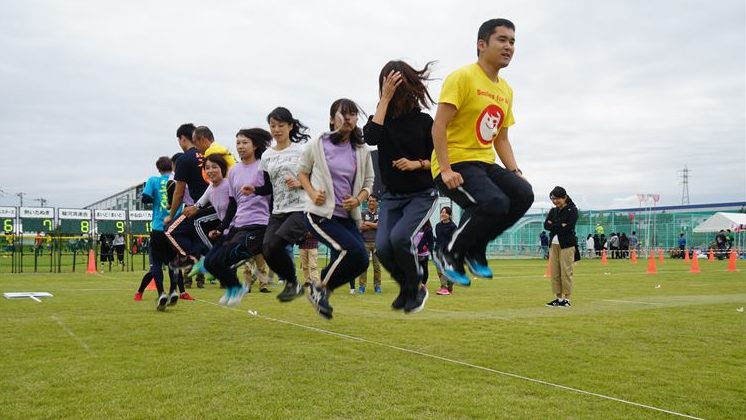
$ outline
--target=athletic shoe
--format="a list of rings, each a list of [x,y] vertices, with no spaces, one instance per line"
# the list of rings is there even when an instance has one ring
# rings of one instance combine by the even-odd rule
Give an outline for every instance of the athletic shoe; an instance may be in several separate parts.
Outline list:
[[[306,295],[309,301],[320,315],[326,319],[332,319],[333,315],[332,316],[333,309],[328,301],[329,293],[327,289],[313,284],[309,289],[309,293]]]
[[[356,292],[354,288],[350,288],[350,294],[353,295],[356,293]]]
[[[205,282],[205,276],[203,272],[201,272],[197,274],[196,279],[196,283],[198,288],[204,288]]]
[[[550,307],[558,307],[560,306],[560,302],[559,299],[554,299],[554,300],[545,304],[545,306]]]
[[[466,286],[470,286],[472,280],[466,274],[463,266],[463,262],[460,262],[450,254],[437,249],[433,256],[433,260],[439,270],[451,281]]]
[[[428,288],[424,285],[421,285],[418,291],[415,299],[407,301],[404,307],[404,312],[409,314],[413,314],[422,311],[429,296]]]
[[[297,282],[285,282],[285,286],[283,290],[277,295],[277,299],[282,302],[288,302],[293,300],[299,296],[303,294],[303,286]]]
[[[142,293],[138,292],[134,294],[134,301],[142,301],[143,295]]]
[[[405,295],[402,289],[399,293],[398,295],[391,305],[392,309],[396,310],[400,310],[404,309],[406,302]]]
[[[358,291],[359,294],[364,294],[366,290],[366,287],[364,286],[359,286]],[[352,290],[354,290],[353,288]]]
[[[259,291],[261,292],[259,293],[271,293],[271,290],[265,286],[261,287]]]
[[[188,301],[192,301],[196,300],[187,292],[184,292],[179,295],[179,297],[180,299]]]
[[[193,265],[190,271],[188,272],[187,277],[191,278],[197,276],[200,272],[204,272],[205,271],[204,266],[204,256],[203,256],[195,263]]]
[[[488,263],[485,256],[472,257],[468,256],[465,259],[465,261],[470,270],[475,276],[487,279],[491,279],[493,276],[492,270],[489,268]]]
[[[226,305],[229,300],[232,296],[233,288],[225,288],[225,292],[223,296],[220,298],[218,303],[221,305]]]
[[[379,286],[375,286],[374,291],[377,294],[381,294],[382,292],[382,288]]]
[[[233,287],[233,291],[230,297],[226,303],[227,306],[236,306],[241,303],[242,298],[248,293],[248,288],[244,285],[241,285]]]
[[[176,305],[180,297],[179,294],[175,291],[169,295],[167,305],[170,306],[174,306]]]
[[[563,308],[567,308],[571,307],[570,301],[566,299],[564,300],[559,302],[558,306]]]
[[[165,311],[167,303],[168,303],[168,296],[166,293],[162,293],[157,300],[157,308],[155,308],[159,311]]]
[[[450,295],[451,293],[447,288],[443,287],[442,287],[436,291],[436,294],[439,295]]]

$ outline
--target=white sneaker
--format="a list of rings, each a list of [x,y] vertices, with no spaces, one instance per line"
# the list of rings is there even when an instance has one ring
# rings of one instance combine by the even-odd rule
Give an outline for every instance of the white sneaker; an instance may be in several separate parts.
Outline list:
[[[350,289],[350,294],[353,295],[356,293],[355,289],[353,288]]]
[[[236,306],[241,303],[242,298],[248,293],[248,289],[245,285],[241,284],[240,286],[235,287],[233,292],[230,297],[226,303],[227,306]]]

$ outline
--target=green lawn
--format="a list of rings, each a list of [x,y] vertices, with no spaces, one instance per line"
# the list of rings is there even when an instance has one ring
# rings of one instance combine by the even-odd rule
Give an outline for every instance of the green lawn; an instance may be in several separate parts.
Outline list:
[[[413,316],[391,311],[389,305],[396,295],[395,284],[386,277],[383,294],[349,295],[344,287],[331,297],[335,319],[329,322],[316,315],[305,298],[281,305],[272,294],[249,293],[238,308],[225,308],[215,304],[222,293],[216,286],[189,290],[198,301],[183,302],[163,313],[155,312],[155,292],[147,292],[143,303],[131,300],[142,272],[107,272],[103,274],[0,273],[1,291],[49,291],[55,295],[42,301],[0,299],[1,418],[389,418],[465,419],[470,418],[669,418],[681,414],[702,418],[743,418],[746,408],[746,313],[736,309],[746,307],[746,271],[726,272],[727,261],[701,262],[702,273],[692,275],[682,260],[666,261],[655,275],[645,275],[645,262],[612,261],[605,267],[597,260],[583,260],[576,268],[574,306],[569,309],[543,307],[551,298],[548,280],[543,277],[545,262],[535,260],[492,260],[497,279],[475,281],[471,288],[457,288],[453,296],[437,296],[435,270],[431,268],[430,298],[424,311]]]

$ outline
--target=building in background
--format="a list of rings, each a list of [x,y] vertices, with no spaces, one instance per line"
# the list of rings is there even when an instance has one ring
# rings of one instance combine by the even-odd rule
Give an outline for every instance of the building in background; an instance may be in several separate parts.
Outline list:
[[[149,209],[144,206],[140,199],[144,188],[145,183],[142,183],[131,187],[98,201],[84,207],[85,209],[98,210],[145,210]]]

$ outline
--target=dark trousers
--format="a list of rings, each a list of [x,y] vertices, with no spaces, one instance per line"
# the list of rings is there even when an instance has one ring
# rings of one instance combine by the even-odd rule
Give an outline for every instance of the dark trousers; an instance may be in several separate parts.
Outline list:
[[[205,258],[204,265],[205,269],[218,278],[222,285],[228,288],[236,286],[240,283],[236,274],[236,266],[255,255],[261,253],[261,248],[265,232],[266,226],[260,225],[251,225],[230,231],[223,241],[215,244],[212,249]]]
[[[436,205],[436,194],[434,190],[429,190],[421,192],[408,194],[395,194],[385,193],[382,197],[376,239],[376,251],[379,261],[399,285],[405,294],[415,296],[417,292],[419,284],[422,280],[423,272],[418,260],[417,244],[413,242],[415,236],[429,219]]]
[[[329,290],[333,290],[342,285],[348,284],[368,268],[369,260],[368,253],[364,245],[363,238],[354,219],[333,216],[330,220],[307,212],[306,219],[309,228],[313,235],[330,249],[331,257],[327,266],[323,268],[320,274],[321,281]]]
[[[497,165],[480,162],[464,162],[452,164],[452,169],[462,175],[464,184],[453,190],[448,189],[442,181],[440,175],[435,179],[435,183],[440,192],[454,201],[464,210],[458,227],[446,249],[457,258],[462,258],[468,255],[484,256],[488,243],[509,228],[523,216],[533,203],[534,195],[530,184],[522,177]]]
[[[276,214],[271,215],[269,221],[264,238],[263,250],[262,252],[269,267],[273,271],[278,274],[279,278],[291,283],[297,283],[295,265],[292,250],[292,245],[301,242],[307,229],[304,217],[302,212],[290,212],[292,213]],[[290,252],[286,249],[290,246]]]
[[[202,245],[202,251],[211,249],[213,245],[208,235],[211,230],[215,230],[221,224],[214,208],[210,206],[199,210],[197,214],[192,218],[195,230],[194,230]]]
[[[196,257],[202,254],[203,249],[203,245],[197,235],[193,221],[188,219],[183,215],[181,215],[169,225],[165,233],[167,238],[178,254]]]

